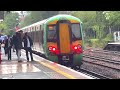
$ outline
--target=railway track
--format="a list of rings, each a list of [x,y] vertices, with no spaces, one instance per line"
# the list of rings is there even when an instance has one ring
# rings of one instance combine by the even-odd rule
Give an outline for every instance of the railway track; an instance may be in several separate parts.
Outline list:
[[[110,52],[106,50],[91,50],[93,51],[90,50],[86,52],[85,50],[85,53],[83,55],[83,60],[84,58],[83,62],[84,61],[98,65],[99,65],[113,69],[120,70],[120,59],[118,58],[120,58],[119,54],[120,56],[119,52],[110,51]],[[89,60],[86,60],[86,58],[89,58]],[[105,55],[106,53],[106,57]],[[114,59],[113,57],[114,55]]]
[[[120,67],[119,69],[118,67],[114,65],[116,67],[112,67],[114,63],[112,63],[111,67],[109,64],[105,64],[106,62],[105,60],[105,62],[102,60],[100,60],[104,62],[100,62],[99,64],[99,60],[94,59],[93,61],[93,57],[91,62],[91,60],[89,60],[83,59],[83,62],[91,63],[92,64],[100,66],[111,69],[118,71],[120,71]],[[107,63],[109,63],[108,61]],[[111,62],[110,61],[110,63],[111,63]],[[120,65],[120,64],[119,63],[119,65]]]
[[[117,71],[106,67],[95,65],[97,64],[93,64],[88,62],[83,62],[83,66],[82,64],[81,69],[85,69],[85,73],[86,72],[88,76],[93,76],[93,79],[95,76],[95,79],[119,79],[120,77],[120,71]],[[83,73],[84,73],[84,72],[83,71]]]
[[[87,70],[87,69],[82,68],[78,70],[80,71],[78,72],[81,72],[92,77],[96,79],[113,79],[111,78],[101,74],[99,74],[95,72]]]
[[[84,74],[94,78],[97,79],[113,79],[111,78],[101,74],[99,74],[93,71],[88,70],[84,68],[75,68],[67,67],[73,69]]]
[[[85,57],[85,55],[88,56],[88,55],[92,56],[105,59],[110,60],[114,60],[120,62],[120,52],[115,51],[101,50],[85,50],[83,54],[84,54]],[[114,62],[113,61],[113,63],[114,63]]]
[[[94,56],[95,57],[88,55],[83,55],[83,57],[92,59],[102,61],[110,63],[119,64],[120,66],[120,61],[112,60],[104,57]]]
[[[73,69],[79,72],[81,72],[89,76],[91,76],[97,79],[113,79],[102,74],[100,74],[91,70],[91,71],[84,68],[79,68],[81,69]],[[102,60],[100,61],[104,60],[104,62],[107,62],[116,64],[120,64],[119,60],[118,62],[114,60],[111,61],[111,60],[103,58],[102,56],[102,58],[96,57],[92,57],[89,55],[85,55],[84,53],[83,58],[88,58],[96,60],[94,61]],[[99,64],[92,62],[83,60],[83,62],[91,63],[97,65],[109,68],[119,71],[118,70],[120,71],[120,69],[115,68],[111,68],[111,67]],[[43,57],[43,55],[42,55],[39,53],[34,53],[36,54]],[[45,58],[46,57],[44,57],[44,58]]]

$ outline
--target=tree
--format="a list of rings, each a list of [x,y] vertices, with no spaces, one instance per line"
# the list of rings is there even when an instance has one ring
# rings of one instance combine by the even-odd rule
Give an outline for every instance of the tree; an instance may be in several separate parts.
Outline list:
[[[58,11],[40,11],[41,15],[42,15],[42,19],[46,19],[53,16],[58,14],[60,12]]]
[[[71,14],[72,15],[80,19],[83,23],[83,32],[90,32],[87,30],[91,30],[92,27],[95,23],[96,11],[72,11]]]
[[[7,30],[7,28],[6,24],[2,22],[1,24],[0,22],[0,33],[2,33],[5,34],[3,33],[6,28]]]
[[[3,22],[6,27],[3,32],[6,34],[11,34],[9,33],[14,34],[12,33],[14,32],[9,30],[16,28],[15,27],[19,22],[19,17],[18,13],[10,13],[6,15],[4,21]]]
[[[37,22],[50,17],[54,15],[58,14],[58,11],[29,11],[29,14],[25,17],[24,21],[21,21],[20,26],[23,27]]]

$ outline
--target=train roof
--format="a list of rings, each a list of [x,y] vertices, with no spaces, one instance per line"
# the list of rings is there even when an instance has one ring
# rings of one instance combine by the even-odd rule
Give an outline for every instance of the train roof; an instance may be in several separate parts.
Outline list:
[[[45,23],[46,24],[47,24],[52,21],[56,20],[57,21],[60,19],[75,20],[81,23],[82,23],[80,19],[76,17],[70,15],[64,14],[61,14],[57,15],[50,17],[47,19],[45,19],[43,20],[32,24],[19,29],[19,30],[16,31],[24,30],[25,29],[36,25],[40,25]]]
[[[40,25],[46,21],[48,19],[44,19],[44,20],[34,23],[30,25],[24,27],[20,29],[19,30],[19,31],[25,29],[29,27],[31,27],[35,25]]]
[[[83,22],[78,18],[71,15],[63,14],[58,14],[60,15],[56,15],[51,17],[47,19],[46,24],[54,20],[58,20],[63,19],[72,20],[72,19],[77,21],[81,23]]]

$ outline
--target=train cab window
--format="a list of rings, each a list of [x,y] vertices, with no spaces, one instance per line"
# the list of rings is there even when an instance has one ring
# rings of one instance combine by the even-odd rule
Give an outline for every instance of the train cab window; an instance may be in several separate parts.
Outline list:
[[[56,28],[55,24],[54,26],[52,25],[53,26],[48,26],[48,35],[47,40],[50,41],[56,41],[57,37]]]
[[[76,23],[74,25],[74,23],[71,25],[72,37],[73,40],[78,40],[82,39],[80,27],[80,24]]]

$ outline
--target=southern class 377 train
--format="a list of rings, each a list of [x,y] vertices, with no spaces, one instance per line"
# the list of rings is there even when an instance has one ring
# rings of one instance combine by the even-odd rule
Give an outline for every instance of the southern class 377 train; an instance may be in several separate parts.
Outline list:
[[[62,14],[64,15],[57,15],[44,20],[38,22],[20,29],[17,31],[23,31],[23,35],[26,31],[31,36],[34,44],[34,50],[38,51],[39,52],[43,52],[44,54],[48,59],[48,60],[59,63],[65,65],[76,66],[80,66],[81,64],[82,57],[82,53],[84,48],[83,38],[82,27],[82,23],[80,19],[70,15],[66,15]]]

